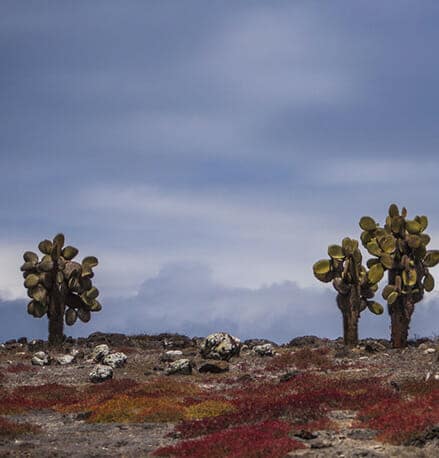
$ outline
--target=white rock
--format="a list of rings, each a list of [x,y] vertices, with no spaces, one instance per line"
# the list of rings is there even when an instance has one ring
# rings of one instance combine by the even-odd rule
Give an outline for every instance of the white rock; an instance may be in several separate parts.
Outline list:
[[[183,352],[180,350],[171,350],[164,352],[162,356],[161,357],[161,361],[166,362],[172,362],[182,358]]]
[[[240,340],[236,337],[224,332],[218,332],[220,333],[215,333],[208,336],[203,340],[200,346],[200,353],[204,358],[213,359],[229,360],[232,356],[239,355],[241,344]]]
[[[42,351],[39,351],[34,354],[30,362],[34,365],[43,366],[48,365],[50,364],[50,360],[49,355]]]
[[[110,353],[110,350],[107,344],[101,344],[96,346],[93,350],[91,357],[95,362],[99,362],[100,361]]]
[[[164,372],[168,375],[174,374],[189,375],[192,373],[192,365],[189,359],[180,359],[171,363],[169,366]]]
[[[74,360],[75,359],[73,355],[70,355],[69,354],[65,355],[59,356],[55,358],[55,362],[60,365],[64,365],[71,364]]]
[[[107,355],[103,358],[102,363],[105,365],[111,366],[114,370],[114,368],[119,368],[124,366],[127,360],[127,356],[124,353],[120,352],[116,352]]]
[[[436,380],[439,380],[439,373],[436,373],[434,376],[435,381]]]
[[[436,352],[436,349],[434,348],[428,348],[422,353],[427,354],[431,354]]]
[[[273,356],[274,354],[274,349],[272,345],[273,344],[268,343],[267,344],[259,345],[257,345],[253,347],[253,351],[260,356]]]
[[[93,369],[89,374],[89,378],[92,383],[99,383],[112,378],[113,376],[113,370],[110,366],[98,364]]]

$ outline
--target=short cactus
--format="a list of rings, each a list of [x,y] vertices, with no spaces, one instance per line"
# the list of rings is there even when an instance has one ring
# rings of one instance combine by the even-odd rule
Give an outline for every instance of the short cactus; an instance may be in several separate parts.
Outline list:
[[[32,299],[27,306],[28,313],[38,318],[48,315],[49,322],[49,344],[58,345],[63,342],[64,319],[66,324],[70,326],[74,324],[78,318],[85,323],[91,319],[91,312],[101,311],[101,305],[97,300],[100,291],[92,285],[93,268],[99,264],[97,258],[90,256],[83,259],[81,264],[72,260],[79,253],[77,248],[70,246],[64,246],[64,234],[57,234],[53,241],[44,240],[37,246],[43,254],[41,260],[36,253],[29,251],[25,252],[23,256],[25,263],[20,267],[23,274],[25,287],[28,291],[28,296]]]
[[[331,282],[338,293],[337,298],[337,304],[343,315],[344,344],[354,347],[358,342],[358,323],[361,312],[367,308],[375,314],[383,314],[383,308],[380,304],[372,300],[378,288],[378,283],[385,272],[373,267],[368,271],[362,264],[362,255],[358,247],[358,241],[348,238],[344,238],[341,245],[331,245],[327,248],[330,259],[318,260],[313,267],[313,272],[317,279],[324,282]]]
[[[431,292],[434,288],[434,279],[428,270],[439,263],[439,250],[426,250],[431,238],[424,232],[428,224],[428,218],[424,216],[417,216],[412,220],[407,219],[407,209],[402,207],[401,214],[397,205],[391,204],[389,210],[384,227],[380,227],[371,217],[365,216],[361,218],[359,224],[362,230],[361,241],[373,257],[367,263],[369,268],[381,272],[388,271],[388,283],[385,287],[382,294],[388,305],[388,309],[391,319],[391,341],[394,348],[407,347],[409,325],[416,303],[422,300],[425,292]]]

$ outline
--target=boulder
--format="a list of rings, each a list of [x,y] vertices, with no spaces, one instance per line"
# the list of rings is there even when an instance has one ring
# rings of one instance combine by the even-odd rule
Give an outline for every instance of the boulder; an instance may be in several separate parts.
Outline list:
[[[169,366],[165,371],[166,375],[172,375],[176,374],[181,375],[190,375],[192,372],[192,364],[190,360],[188,359],[180,359],[171,363]]]
[[[273,356],[275,352],[274,351],[273,345],[269,343],[266,344],[253,346],[253,350],[257,355],[262,356]]]
[[[110,350],[107,344],[101,344],[96,346],[93,350],[91,355],[91,359],[93,359],[93,361],[98,362],[102,361],[110,352]]]
[[[50,364],[50,358],[48,354],[43,351],[37,351],[33,356],[31,360],[32,365],[45,366]]]
[[[89,378],[92,383],[100,383],[112,378],[113,376],[113,371],[112,367],[106,365],[98,364],[93,369],[90,373]]]
[[[241,344],[240,340],[236,337],[224,332],[219,332],[207,336],[202,342],[200,348],[200,353],[203,358],[209,359],[230,360],[234,356],[239,356]]]
[[[162,362],[172,362],[182,358],[183,352],[180,350],[168,350],[170,351],[166,351],[160,358]]]
[[[102,363],[109,366],[113,368],[118,368],[122,367],[126,364],[127,358],[127,357],[124,353],[120,352],[117,352],[106,355],[102,360]]]
[[[201,364],[198,369],[200,373],[221,373],[229,371],[229,365],[227,361],[209,360],[211,361],[206,361]]]
[[[70,364],[75,360],[75,357],[73,355],[69,354],[65,355],[63,355],[55,357],[54,360],[57,364],[61,365],[65,365]]]

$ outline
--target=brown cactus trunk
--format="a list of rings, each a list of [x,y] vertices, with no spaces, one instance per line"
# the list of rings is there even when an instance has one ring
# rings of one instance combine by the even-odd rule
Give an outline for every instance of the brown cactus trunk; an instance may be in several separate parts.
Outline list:
[[[354,310],[348,310],[343,311],[343,322],[344,340],[344,344],[348,346],[356,346],[358,343],[358,326],[359,314]]]
[[[63,342],[64,338],[63,332],[64,322],[64,306],[58,298],[52,297],[50,301],[49,310],[50,315],[49,318],[49,346],[61,346]]]
[[[389,307],[389,311],[391,319],[391,338],[392,348],[403,348],[407,347],[408,335],[410,322],[413,311],[413,304],[410,297],[404,297],[397,300],[393,305]]]

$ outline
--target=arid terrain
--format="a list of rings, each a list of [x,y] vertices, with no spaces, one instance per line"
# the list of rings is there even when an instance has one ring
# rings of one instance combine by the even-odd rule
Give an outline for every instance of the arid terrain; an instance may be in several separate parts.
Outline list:
[[[239,354],[219,360],[199,353],[204,339],[171,334],[131,336],[95,333],[88,338],[67,340],[62,349],[56,351],[48,348],[46,342],[21,339],[0,345],[0,457],[128,457],[156,456],[171,457],[342,457],[438,457],[439,451],[439,340],[417,339],[404,350],[393,350],[385,340],[364,340],[355,348],[347,349],[340,340],[332,341],[309,336],[297,338],[281,346],[265,341],[253,340],[242,342]],[[90,374],[99,359],[95,346],[106,344],[111,353],[124,353],[127,357],[126,363],[114,368],[112,378],[100,383],[91,383]],[[42,350],[50,357],[44,366],[31,364],[33,356]]]

